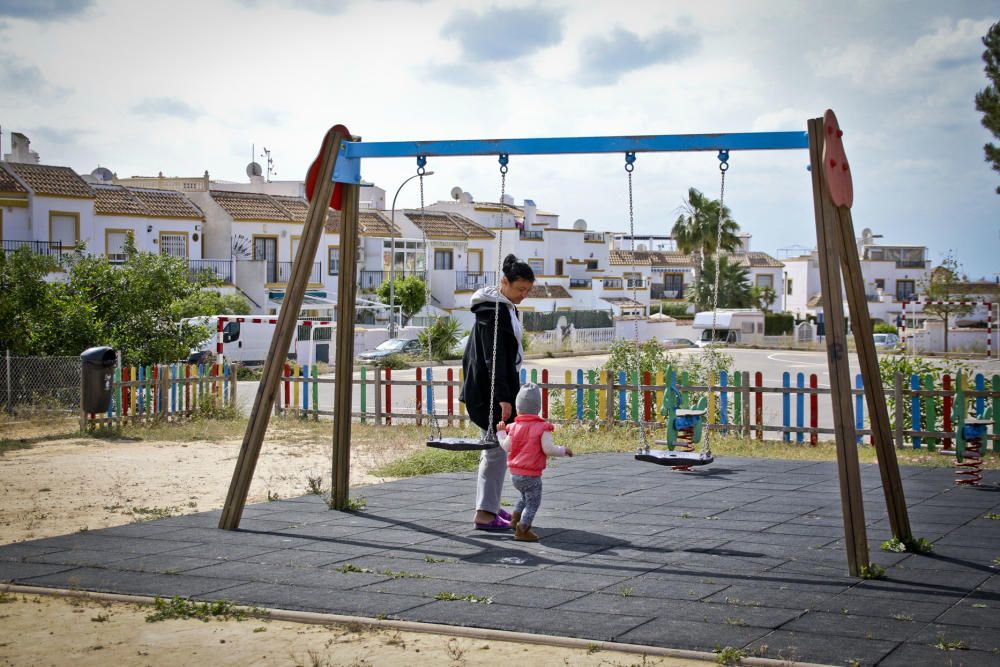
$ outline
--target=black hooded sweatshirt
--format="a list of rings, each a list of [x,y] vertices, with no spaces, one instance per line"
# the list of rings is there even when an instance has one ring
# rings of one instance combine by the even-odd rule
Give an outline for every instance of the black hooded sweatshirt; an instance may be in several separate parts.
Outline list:
[[[478,291],[473,297],[471,311],[475,316],[475,323],[470,334],[463,357],[464,382],[458,399],[463,402],[472,422],[484,429],[488,429],[490,413],[489,407],[494,324],[497,290],[493,287]],[[520,345],[512,326],[509,301],[500,295],[496,363],[496,377],[494,397],[494,425],[502,419],[502,413],[499,403],[506,402],[512,405],[512,413],[508,419],[509,423],[516,414],[513,408],[520,385],[518,369]]]

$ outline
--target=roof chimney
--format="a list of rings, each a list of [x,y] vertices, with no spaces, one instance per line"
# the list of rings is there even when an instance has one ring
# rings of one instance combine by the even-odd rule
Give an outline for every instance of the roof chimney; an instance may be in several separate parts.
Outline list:
[[[30,150],[30,141],[26,135],[18,132],[11,132],[11,138],[12,148],[11,153],[4,155],[4,159],[9,162],[38,164],[40,161],[38,153]]]

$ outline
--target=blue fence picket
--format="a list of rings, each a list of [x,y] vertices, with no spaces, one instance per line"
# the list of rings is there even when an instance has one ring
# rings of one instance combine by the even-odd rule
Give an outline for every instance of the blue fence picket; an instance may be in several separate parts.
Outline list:
[[[786,428],[790,427],[791,408],[790,393],[788,390],[790,387],[790,373],[786,371],[782,375],[782,387],[785,391],[782,392],[782,426]],[[791,434],[786,430],[782,435],[783,442],[789,442]]]
[[[864,397],[862,393],[855,396],[855,427],[859,432],[864,426]],[[863,389],[863,379],[861,374],[856,374],[856,389]],[[863,439],[861,435],[856,435],[856,444],[860,445],[862,443]]]
[[[431,368],[427,368],[425,377],[427,385],[427,390],[426,413],[430,415],[434,406],[434,393],[433,395],[434,388],[432,383],[433,377]],[[524,384],[525,370],[521,369],[521,383]]]
[[[979,395],[975,400],[975,413],[977,418],[981,418],[985,409],[985,397]],[[975,377],[975,387],[977,392],[983,392],[985,389],[985,377],[979,372]]]
[[[911,405],[912,417],[911,421],[912,425],[912,430],[917,431],[921,431],[921,396],[914,394],[911,400]],[[911,376],[910,383],[912,391],[917,391],[921,389],[921,384],[919,376],[915,374]],[[921,448],[922,442],[922,438],[915,436],[911,439],[915,450]]]
[[[520,384],[525,384],[527,380],[527,370],[523,368],[520,371]]]
[[[800,429],[804,427],[805,411],[805,394],[801,391],[796,394],[796,427]],[[805,376],[803,372],[799,372],[796,376],[796,387],[799,389],[805,389]],[[796,442],[800,443],[804,442],[804,432],[800,430],[796,434]]]
[[[577,391],[576,395],[577,399],[577,419],[582,422],[584,419],[584,392],[583,388],[584,380],[584,373],[582,369],[577,369]]]

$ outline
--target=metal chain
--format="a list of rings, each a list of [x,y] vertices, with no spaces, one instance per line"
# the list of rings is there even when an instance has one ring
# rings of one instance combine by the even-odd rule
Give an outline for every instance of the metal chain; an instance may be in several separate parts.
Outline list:
[[[506,177],[508,169],[508,155],[502,153],[499,157],[501,181],[500,204],[500,221],[498,233],[498,255],[496,285],[497,292],[494,311],[494,322],[492,352],[490,371],[490,408],[488,426],[484,440],[496,439],[495,422],[495,412],[496,354],[498,339],[498,334],[501,287],[501,281],[503,266],[503,221],[505,213],[505,197]]]
[[[719,151],[721,182],[720,188],[719,211],[716,238],[715,255],[716,255],[714,283],[714,288],[712,294],[712,334],[713,340],[717,335],[716,331],[721,269],[721,247],[723,224],[725,213],[725,207],[724,203],[726,174],[729,167],[728,160],[728,151]],[[712,392],[713,381],[718,358],[714,340],[708,345],[708,376],[707,380],[708,392]],[[704,441],[701,454],[708,456],[710,452],[711,428],[706,428]]]
[[[426,266],[428,239],[426,230],[424,184],[424,179],[426,159],[421,156],[418,160],[418,165],[417,173],[419,177],[419,181],[421,228],[424,246],[425,260],[425,309],[429,314],[431,305],[430,269]],[[433,399],[432,383],[428,379],[428,395],[427,399],[430,416],[431,434],[431,439],[440,439],[442,434]],[[433,362],[433,325],[426,327],[429,363]],[[434,325],[438,321],[435,317]],[[394,263],[395,257],[390,260]]]
[[[646,395],[642,390],[641,348],[638,320],[637,316],[634,320],[635,370],[636,395],[638,400],[637,411],[639,434],[639,452],[648,454],[650,447],[647,437],[644,420]],[[634,210],[633,193],[633,182],[632,173],[634,169],[635,154],[630,152],[626,154],[625,169],[627,173],[628,193],[628,208],[632,263],[632,294],[634,303],[638,304],[638,290],[635,276],[638,271],[635,252]]]

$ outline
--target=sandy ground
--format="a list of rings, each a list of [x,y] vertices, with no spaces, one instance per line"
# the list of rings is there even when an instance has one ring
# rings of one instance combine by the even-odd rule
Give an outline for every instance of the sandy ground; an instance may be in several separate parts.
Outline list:
[[[207,665],[293,665],[307,667],[370,667],[378,665],[432,666],[447,665],[464,666],[512,664],[594,666],[694,666],[706,663],[676,658],[661,658],[608,651],[552,647],[371,628],[363,625],[310,625],[283,621],[252,619],[229,621],[170,620],[146,622],[150,609],[130,604],[11,594],[0,598],[0,620],[4,629],[0,644],[0,665],[147,665],[170,666]]]
[[[701,662],[625,654],[381,630],[363,626],[319,626],[271,620],[218,621],[176,620],[146,623],[148,609],[130,604],[0,593],[0,665],[177,665],[206,664],[344,666],[401,665],[496,665],[519,661],[529,665],[693,665]],[[9,451],[0,456],[0,543],[8,543],[222,507],[239,450],[241,439],[175,441],[113,440],[61,436],[49,439],[33,433],[31,448]],[[309,491],[311,479],[329,488],[330,441],[315,429],[285,429],[267,441],[259,459],[248,502],[299,496]],[[374,438],[357,446],[352,462],[352,486],[380,482],[367,471],[420,445],[407,440],[387,442]]]

